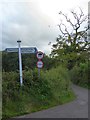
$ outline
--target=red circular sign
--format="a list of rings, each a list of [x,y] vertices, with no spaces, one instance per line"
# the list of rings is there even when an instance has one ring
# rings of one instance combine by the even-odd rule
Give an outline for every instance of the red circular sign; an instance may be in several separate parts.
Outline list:
[[[41,60],[44,56],[43,52],[40,51],[36,53],[38,54],[36,55],[39,60]]]
[[[37,67],[40,68],[42,68],[43,67],[43,63],[40,59],[37,63]]]

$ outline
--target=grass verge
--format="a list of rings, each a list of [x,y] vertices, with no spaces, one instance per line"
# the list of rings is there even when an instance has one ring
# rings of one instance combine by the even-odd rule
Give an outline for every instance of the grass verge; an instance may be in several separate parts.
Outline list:
[[[3,119],[5,119],[9,118],[26,114],[38,111],[59,105],[64,104],[71,101],[75,99],[75,96],[70,86],[71,86],[70,78],[69,78],[67,70],[61,67],[57,67],[59,68],[54,68],[48,71],[41,71],[40,78],[38,78],[38,71],[36,68],[33,72],[29,71],[25,71],[23,72],[24,78],[24,84],[21,88],[19,85],[19,79],[18,74],[14,72],[4,73],[3,74],[3,111]]]

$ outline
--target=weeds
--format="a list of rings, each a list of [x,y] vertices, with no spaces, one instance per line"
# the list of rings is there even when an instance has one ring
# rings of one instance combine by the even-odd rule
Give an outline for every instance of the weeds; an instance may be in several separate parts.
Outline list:
[[[24,69],[23,74],[24,85],[21,87],[20,88],[19,81],[19,74],[15,72],[3,72],[3,83],[2,81],[3,89],[3,118],[6,118],[20,115],[33,112],[51,107],[56,105],[63,104],[72,100],[75,98],[74,94],[71,89],[70,86],[71,83],[68,75],[68,71],[65,69],[61,67],[57,67],[59,68],[54,68],[50,70],[46,71],[41,70],[40,78],[38,78],[38,71],[37,69],[25,71]]]

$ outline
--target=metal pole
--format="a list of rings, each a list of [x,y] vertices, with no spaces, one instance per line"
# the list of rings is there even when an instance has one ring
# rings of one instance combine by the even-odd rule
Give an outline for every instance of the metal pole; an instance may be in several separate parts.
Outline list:
[[[19,59],[19,64],[20,76],[20,84],[22,87],[23,83],[22,72],[22,63],[21,54],[21,50],[20,45],[21,41],[19,40],[16,42],[18,43],[18,47]]]
[[[40,79],[40,68],[38,68],[38,76]]]

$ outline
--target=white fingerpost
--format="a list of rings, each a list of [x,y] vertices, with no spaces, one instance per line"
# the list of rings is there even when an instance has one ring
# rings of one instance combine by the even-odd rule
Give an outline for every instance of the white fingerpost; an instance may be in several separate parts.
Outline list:
[[[22,63],[21,54],[21,50],[20,45],[21,41],[19,40],[16,42],[18,43],[18,47],[19,59],[19,64],[20,76],[20,84],[22,87],[23,83],[22,72]]]

